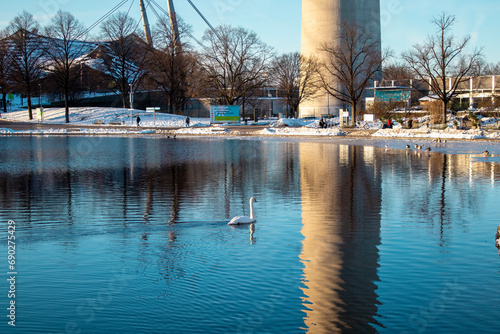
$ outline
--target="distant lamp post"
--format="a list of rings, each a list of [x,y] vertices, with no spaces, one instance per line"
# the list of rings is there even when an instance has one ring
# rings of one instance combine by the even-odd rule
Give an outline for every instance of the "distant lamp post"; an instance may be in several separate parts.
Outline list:
[[[270,108],[268,109],[269,111],[269,116],[267,117],[272,117],[272,116],[274,109],[274,103],[273,96],[269,88],[268,93],[268,97],[271,103],[270,104]]]
[[[128,85],[130,86],[130,92],[129,96],[130,102],[130,109],[131,109],[135,108],[133,107],[134,97],[133,86],[132,84]]]
[[[132,84],[129,84],[130,90],[130,95],[129,93],[130,99],[130,124],[132,127],[133,123],[133,92],[133,88]]]

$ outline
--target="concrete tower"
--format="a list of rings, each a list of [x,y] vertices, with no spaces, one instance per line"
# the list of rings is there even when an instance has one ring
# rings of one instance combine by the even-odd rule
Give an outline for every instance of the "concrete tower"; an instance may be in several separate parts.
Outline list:
[[[326,56],[319,51],[323,43],[335,43],[339,35],[341,22],[354,23],[370,32],[373,36],[381,44],[380,7],[380,0],[302,0],[302,7],[301,53],[305,56],[315,56],[323,60]],[[328,114],[337,115],[339,109],[343,107],[342,103],[325,93],[312,100],[302,103],[299,109],[300,117],[313,116],[317,117]]]

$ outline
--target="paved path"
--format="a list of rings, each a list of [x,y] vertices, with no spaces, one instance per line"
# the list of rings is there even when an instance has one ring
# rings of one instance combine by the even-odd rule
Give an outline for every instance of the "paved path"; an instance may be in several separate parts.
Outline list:
[[[139,128],[135,126],[124,126],[102,125],[95,125],[65,124],[36,123],[28,122],[15,122],[3,120],[0,119],[0,128],[7,128],[18,131],[21,130],[30,130],[51,129],[74,128],[78,129],[80,128],[103,129],[115,129],[136,130]],[[245,126],[227,126],[225,127],[234,130],[238,130],[242,132],[246,132],[250,133],[264,129],[267,125],[249,125]],[[170,130],[174,131],[179,129],[179,127],[172,128],[160,127],[140,127],[140,129],[145,129]]]
[[[9,128],[16,131],[23,130],[29,130],[52,129],[63,129],[61,128],[74,129],[86,128],[95,129],[115,129],[136,130],[139,128],[135,126],[123,126],[101,125],[94,125],[68,124],[58,124],[42,123],[20,122],[14,122],[10,121],[0,120],[0,128]],[[174,128],[160,128],[140,127],[140,129],[170,129],[174,130]]]

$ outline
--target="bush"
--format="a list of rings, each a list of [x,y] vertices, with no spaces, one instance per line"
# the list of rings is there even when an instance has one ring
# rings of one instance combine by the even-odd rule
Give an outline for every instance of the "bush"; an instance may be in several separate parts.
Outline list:
[[[439,124],[443,122],[443,114],[442,116],[443,108],[443,102],[439,100],[437,100],[428,103],[428,110],[430,114],[431,118],[431,123],[434,124]]]
[[[367,110],[368,113],[374,114],[376,119],[381,119],[381,120],[390,118],[391,117],[390,112],[391,111],[398,108],[404,108],[405,104],[405,102],[403,101],[385,102],[378,101],[380,102],[374,102]]]
[[[477,115],[472,112],[470,112],[469,115],[469,119],[470,119],[472,123],[472,127],[478,127],[479,123],[479,119]]]
[[[469,101],[467,100],[462,100],[462,102],[459,101],[461,100],[456,99],[452,101],[450,108],[451,110],[456,112],[459,111],[467,110],[469,107]]]

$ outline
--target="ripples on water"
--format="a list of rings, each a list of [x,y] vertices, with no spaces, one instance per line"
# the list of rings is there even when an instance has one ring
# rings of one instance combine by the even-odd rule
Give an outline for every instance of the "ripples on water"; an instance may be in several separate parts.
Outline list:
[[[428,154],[326,143],[246,140],[77,137],[3,137],[0,149],[0,219],[14,219],[17,225],[18,315],[16,333],[110,333],[202,333],[406,333],[456,333],[467,329],[496,334],[498,325],[499,257],[494,242],[498,212],[500,166],[472,159],[467,155]],[[257,221],[253,235],[248,225],[234,228],[225,225],[236,214],[249,214],[248,199],[255,195]],[[12,330],[3,322],[2,332]],[[8,291],[4,279],[0,291]]]

